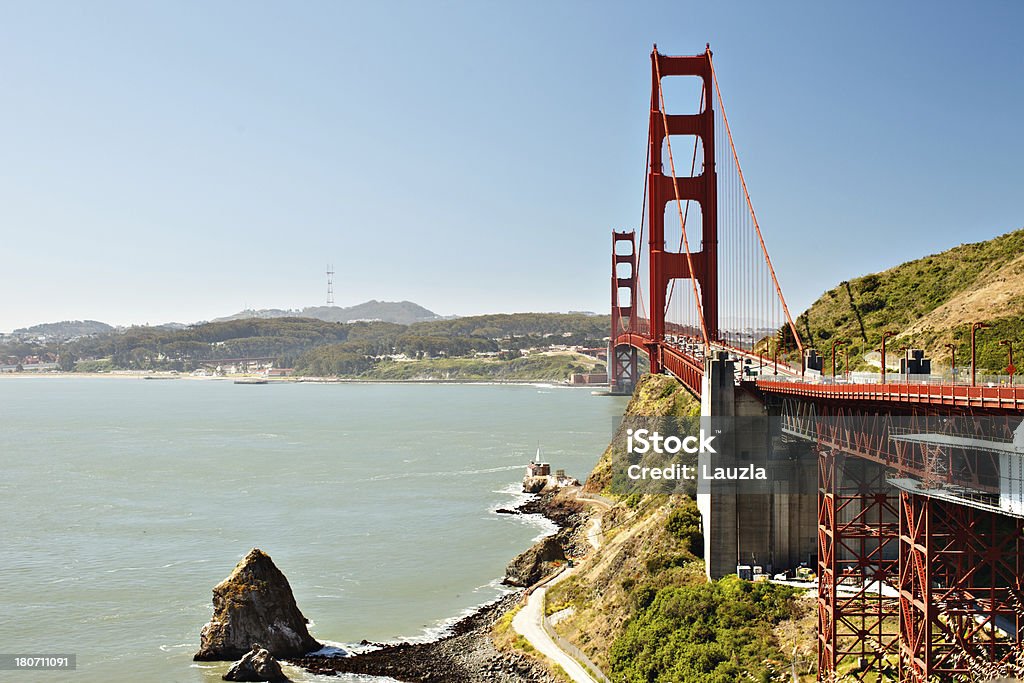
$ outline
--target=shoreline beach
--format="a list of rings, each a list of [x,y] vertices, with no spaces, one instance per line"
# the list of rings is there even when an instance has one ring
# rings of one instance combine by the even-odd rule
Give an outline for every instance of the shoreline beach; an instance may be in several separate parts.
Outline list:
[[[521,604],[529,589],[521,588],[479,607],[455,622],[435,639],[424,642],[374,643],[363,641],[360,645],[371,649],[345,657],[310,654],[287,662],[311,673],[329,675],[352,674],[389,677],[404,683],[424,683],[441,680],[451,683],[555,683],[559,680],[539,661],[520,652],[498,649],[490,636],[495,624]],[[558,491],[536,495],[508,510],[503,510],[501,514],[540,515],[556,525],[556,534],[573,537],[586,528],[588,516],[580,517],[560,499]]]
[[[475,379],[411,379],[407,380],[303,376],[302,377],[266,378],[268,384],[366,384],[411,385],[424,384],[481,385],[539,386],[575,389],[587,389],[593,391],[597,385],[574,385],[542,379],[527,380]],[[0,379],[35,378],[129,379],[144,380],[148,378],[156,380],[232,381],[263,376],[252,374],[244,374],[220,376],[125,371],[108,373],[42,372],[0,373]]]

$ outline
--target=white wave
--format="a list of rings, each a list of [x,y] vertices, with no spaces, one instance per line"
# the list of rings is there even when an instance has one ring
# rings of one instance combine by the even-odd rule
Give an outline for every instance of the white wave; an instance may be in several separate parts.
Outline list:
[[[308,653],[311,655],[325,657],[348,657],[352,654],[345,644],[327,640],[321,640],[324,647],[314,652]]]
[[[509,471],[520,469],[524,469],[524,466],[520,464],[508,465],[482,469],[458,471],[450,474],[482,474]]]
[[[474,606],[468,607],[457,615],[438,621],[432,626],[425,628],[420,635],[409,638],[403,639],[404,642],[415,643],[424,643],[433,642],[451,634],[453,626],[465,618],[492,604],[508,593],[517,590],[506,586],[501,586],[500,579],[496,579],[474,590],[474,592],[481,592],[486,588],[493,586],[498,595]]]
[[[417,635],[397,638],[380,641],[379,645],[390,645],[402,643],[420,644],[434,642],[451,634],[453,628],[457,623],[496,602],[505,596],[520,589],[504,585],[501,578],[496,578],[473,589],[473,594],[490,593],[489,597],[477,604],[466,608],[454,616],[439,620],[430,626],[426,627]],[[346,654],[324,656],[346,656],[365,653],[379,649],[378,644],[346,643],[339,643],[321,639],[322,643],[331,647],[323,649],[337,648]]]
[[[521,496],[528,497],[535,494],[528,494],[522,491],[522,484],[513,482],[500,489],[493,490],[492,492],[502,494],[514,496]]]
[[[559,527],[549,519],[541,514],[532,513],[511,516],[519,522],[539,529],[540,533],[532,539],[533,543],[557,533]],[[537,494],[531,494],[522,491],[521,484],[511,483],[504,488],[493,492],[510,495],[513,499],[493,506],[489,511],[492,515],[498,515],[497,509],[514,509],[537,497]],[[501,514],[502,517],[509,517],[510,515]]]
[[[411,478],[441,478],[494,473],[524,469],[522,464],[468,470],[413,472],[399,472],[375,475],[364,479],[355,480],[349,483],[377,482]]]
[[[522,515],[517,517],[527,524],[538,528],[541,532],[536,536],[531,541],[535,543],[541,540],[557,533],[559,528],[555,523],[542,515],[536,514]]]
[[[170,652],[171,650],[178,649],[190,648],[194,647],[194,643],[180,643],[182,644],[170,645],[160,645],[159,649],[164,652]]]

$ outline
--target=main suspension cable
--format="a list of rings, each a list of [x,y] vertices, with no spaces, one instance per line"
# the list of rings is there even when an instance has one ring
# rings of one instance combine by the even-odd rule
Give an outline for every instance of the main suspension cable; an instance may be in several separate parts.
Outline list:
[[[649,119],[647,148],[644,171],[644,187],[639,234],[639,238],[634,247],[636,258],[636,264],[634,272],[635,284],[634,290],[637,301],[633,302],[632,308],[641,314],[635,317],[637,321],[645,320],[647,315],[643,296],[639,296],[641,284],[640,274],[641,270],[641,260],[644,252],[643,245],[643,239],[646,216],[649,176],[652,132],[652,125]]]
[[[709,62],[718,102],[732,154],[742,189],[764,258],[778,297],[781,304],[789,327],[800,352],[804,353],[802,343],[782,292],[762,235],[739,162],[738,156],[726,113],[718,79],[709,54]]]

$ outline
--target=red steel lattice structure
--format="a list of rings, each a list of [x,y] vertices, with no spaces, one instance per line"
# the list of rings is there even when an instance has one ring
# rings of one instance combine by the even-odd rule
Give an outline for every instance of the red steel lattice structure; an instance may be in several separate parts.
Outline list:
[[[1024,520],[903,491],[901,497],[899,579],[900,627],[900,681],[915,683],[937,680],[1005,680],[1023,671],[1021,631],[1024,626],[1024,605],[1021,581],[1024,577]]]
[[[859,669],[880,672],[886,670],[896,658],[899,645],[898,602],[883,589],[894,582],[898,572],[898,520],[897,497],[885,484],[883,471],[862,460],[849,457],[841,451],[823,445],[819,451],[818,538],[818,660],[820,672],[834,672],[843,660],[855,659]]]
[[[907,683],[983,680],[1022,674],[1024,665],[1024,519],[994,510],[992,481],[981,475],[997,467],[985,454],[963,449],[974,457],[954,457],[952,449],[902,441],[893,433],[902,428],[911,433],[942,434],[945,425],[959,425],[945,434],[952,437],[984,435],[1008,441],[1022,425],[1019,413],[994,409],[965,412],[961,408],[917,405],[899,410],[890,405],[821,400],[786,395],[781,404],[783,430],[816,440],[819,450],[819,679],[829,681],[840,671],[855,680],[897,680]],[[888,476],[909,478],[937,492],[953,482],[967,483],[976,493],[975,499],[948,500],[893,488]],[[840,592],[844,583],[850,588],[845,596]]]

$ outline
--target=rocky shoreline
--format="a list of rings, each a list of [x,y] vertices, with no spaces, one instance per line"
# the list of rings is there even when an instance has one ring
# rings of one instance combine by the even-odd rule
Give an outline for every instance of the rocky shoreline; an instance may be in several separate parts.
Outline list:
[[[553,683],[557,681],[543,665],[519,653],[498,651],[491,638],[491,630],[495,623],[519,604],[524,591],[518,590],[480,608],[454,624],[447,635],[427,643],[380,644],[378,649],[348,657],[309,655],[288,661],[313,673],[324,675],[357,674],[389,677],[408,683]],[[577,557],[586,554],[586,540],[581,532],[588,515],[585,506],[575,500],[577,489],[542,493],[513,509],[498,510],[504,514],[543,514],[560,528],[555,536],[568,558]],[[518,557],[513,562],[531,561],[531,553],[552,541],[545,539]]]

